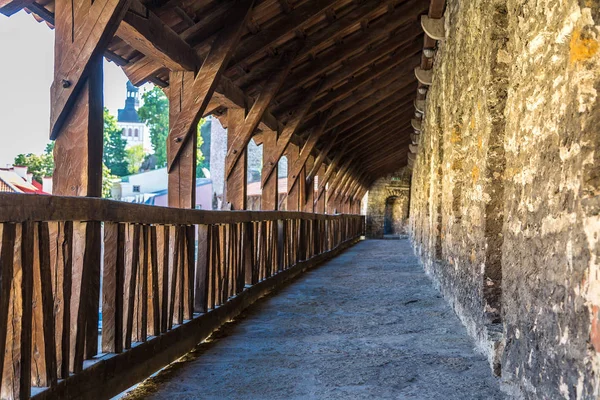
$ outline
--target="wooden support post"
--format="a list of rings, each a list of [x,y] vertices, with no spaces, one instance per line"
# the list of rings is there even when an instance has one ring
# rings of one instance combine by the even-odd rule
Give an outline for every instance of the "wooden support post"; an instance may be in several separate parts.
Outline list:
[[[314,200],[316,205],[315,208],[316,212],[322,214],[326,212],[325,203],[325,196],[321,196]],[[317,177],[317,184],[321,178],[325,176],[326,170],[326,166],[322,164],[320,167]],[[311,180],[310,184],[314,186],[314,184]],[[308,181],[307,184],[309,184]]]
[[[118,1],[79,2],[75,3],[67,0],[56,0],[55,5],[55,74],[51,92],[52,103],[51,120],[51,137],[56,140],[54,151],[55,168],[53,176],[53,191],[54,195],[101,197],[102,191],[103,107],[103,86],[102,53],[114,31],[109,22],[118,24],[128,2]],[[62,360],[62,364],[72,372],[77,372],[83,369],[83,360],[95,356],[98,349],[98,332],[101,250],[101,225],[96,222],[76,224],[75,235],[78,239],[73,242],[72,296],[69,305],[63,305],[70,314],[71,324],[63,335],[68,335],[69,360]],[[55,241],[57,233],[53,232],[50,241]],[[74,35],[74,26],[79,28]]]
[[[167,141],[167,151],[169,159],[169,165],[174,164],[172,169],[168,172],[168,203],[169,207],[194,209],[196,204],[196,179],[197,135],[193,135],[183,146],[180,151],[179,162],[173,164],[173,159],[177,151],[172,150],[173,145],[180,137],[185,135],[185,132],[180,132],[176,130],[176,122],[183,111],[182,106],[188,97],[192,97],[193,93],[194,73],[185,71],[170,72],[169,109],[169,121],[170,129]],[[197,129],[197,126],[192,129]]]
[[[306,179],[306,171],[311,169],[313,167],[315,160],[314,156],[310,155],[307,159],[304,167],[301,171],[299,179],[299,182],[304,186],[303,191],[305,195],[304,207],[304,211],[312,213],[314,212],[314,183],[307,184]]]
[[[208,104],[217,85],[222,73],[229,61],[239,40],[253,7],[254,0],[240,0],[228,16],[225,26],[216,38],[200,70],[195,77],[192,89],[194,96],[186,96],[177,120],[171,126],[171,130],[178,132],[180,136],[170,135],[173,140],[169,149],[169,171],[173,168],[185,146],[187,141],[197,135],[196,127]]]
[[[226,164],[229,157],[235,158],[235,162],[232,167],[231,174],[226,178],[224,190],[224,194],[225,204],[228,202],[233,210],[245,210],[247,207],[247,146],[227,153]],[[245,116],[245,109],[236,108],[230,108],[227,112],[227,141],[229,150],[238,141],[237,137],[239,133],[239,129],[244,126]]]
[[[293,185],[293,187],[288,187],[287,204],[287,211],[299,211],[299,197],[300,191],[299,189],[300,185]],[[290,174],[290,170],[289,166],[295,163],[299,156],[299,150],[298,146],[290,143],[287,148],[287,152],[286,154],[288,161],[288,186],[293,182],[294,178]]]
[[[272,166],[273,173],[265,180],[262,188],[261,205],[261,210],[277,210],[279,201],[278,197],[278,165]],[[277,149],[277,132],[267,130],[263,132],[263,164],[273,162],[269,160],[276,158],[272,155]]]

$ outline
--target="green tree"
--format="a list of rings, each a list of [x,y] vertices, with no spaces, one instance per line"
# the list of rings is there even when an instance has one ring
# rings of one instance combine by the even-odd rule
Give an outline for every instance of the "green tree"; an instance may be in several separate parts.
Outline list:
[[[131,147],[126,150],[126,157],[128,164],[128,170],[129,174],[137,174],[141,166],[145,159],[146,155],[143,147],[140,143],[140,145],[136,145]]]
[[[155,155],[157,159],[157,167],[165,167],[167,163],[167,155],[166,142],[169,130],[169,105],[167,97],[159,87],[155,86],[150,91],[146,91],[143,95],[143,105],[139,108],[138,113],[141,119],[149,127],[151,141]]]
[[[151,142],[153,147],[154,153],[157,159],[157,167],[165,167],[167,163],[167,149],[166,147],[169,130],[169,103],[167,97],[159,87],[155,86],[151,90],[144,93],[142,97],[143,99],[143,104],[138,111],[141,120],[145,122],[150,131]],[[203,177],[204,175],[201,168],[204,167],[204,157],[200,148],[202,146],[203,140],[201,133],[201,128],[204,123],[203,118],[198,125],[197,162],[197,177]]]
[[[103,163],[102,167],[102,171],[103,175],[102,178],[102,198],[112,198],[112,190],[113,182],[119,177],[112,175],[108,167]]]
[[[124,176],[128,174],[128,165],[126,148],[127,142],[122,136],[122,130],[118,128],[116,119],[109,112],[105,107],[104,112],[104,147],[103,162],[109,170],[112,175],[119,176]]]
[[[52,151],[53,151],[54,143],[52,142],[47,145],[45,152],[41,155],[37,155],[32,153],[24,154],[20,154],[15,157],[13,164],[17,166],[24,166],[28,167],[28,172],[33,174],[33,179],[41,183],[44,176],[53,176],[54,167],[54,163]]]

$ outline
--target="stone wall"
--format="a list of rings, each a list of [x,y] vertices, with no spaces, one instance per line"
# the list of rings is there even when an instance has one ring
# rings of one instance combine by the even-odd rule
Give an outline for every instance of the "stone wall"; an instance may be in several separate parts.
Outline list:
[[[374,238],[381,238],[386,234],[405,234],[408,221],[410,186],[410,171],[404,167],[398,172],[379,179],[373,184],[369,190],[367,206],[367,228],[366,226],[367,237]],[[391,231],[385,232],[385,227],[389,224]],[[386,223],[386,203],[387,207],[388,220]]]
[[[488,357],[496,373],[527,398],[596,398],[599,392],[600,342],[600,280],[598,256],[600,245],[600,179],[598,153],[600,117],[597,95],[600,84],[599,28],[600,8],[598,0],[496,0],[485,2],[448,1],[445,16],[446,38],[439,46],[412,180],[410,231],[414,246],[427,270]]]

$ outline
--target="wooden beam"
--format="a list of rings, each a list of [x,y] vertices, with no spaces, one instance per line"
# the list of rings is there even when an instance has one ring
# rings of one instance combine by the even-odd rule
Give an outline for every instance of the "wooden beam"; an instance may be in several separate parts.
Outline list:
[[[378,84],[385,82],[390,82],[399,76],[409,72],[411,68],[418,60],[417,50],[407,57],[390,57],[385,61],[368,70],[356,78],[350,80],[345,84],[331,91],[324,96],[315,101],[307,116],[310,117],[316,112],[323,110],[338,102],[343,100],[356,102],[359,99],[369,96],[373,91],[377,89]],[[419,46],[413,45],[416,49]]]
[[[276,150],[271,155],[268,161],[263,165],[262,178],[261,182],[263,186],[273,172],[273,166],[277,164],[279,160],[285,151],[293,136],[295,134],[309,109],[315,96],[320,90],[320,85],[316,85],[313,89],[305,93],[302,102],[297,106],[288,122],[278,138]]]
[[[197,72],[202,63],[194,49],[156,15],[142,4],[139,0],[132,0],[131,6],[115,34],[132,47],[147,56],[152,58],[173,71],[185,70]]]
[[[314,165],[307,173],[306,179],[307,185],[311,184],[317,172],[320,169],[331,150],[336,143],[339,136],[337,132],[336,133],[327,143],[327,144],[323,150],[319,152],[318,156],[315,161]]]
[[[294,164],[299,156],[299,147],[293,144],[288,144],[286,151],[286,155],[288,162],[288,189],[286,211],[299,211],[299,191],[298,186],[290,190],[289,184],[291,183],[291,179],[290,170],[289,166]]]
[[[181,153],[180,160],[168,174],[168,203],[169,207],[194,209],[196,205],[196,177],[197,135],[194,135],[185,145]],[[181,112],[183,112],[182,105],[190,101],[186,98],[193,96],[194,72],[188,71],[178,71],[170,73],[170,80],[171,84],[168,92],[169,104],[169,120],[171,127],[177,120]],[[169,148],[174,141],[172,137],[178,137],[184,134],[170,129],[169,136],[167,139],[167,153],[170,153]]]
[[[15,13],[28,6],[34,2],[34,0],[0,0],[0,13],[5,15],[5,16],[9,17]]]
[[[327,183],[334,173],[337,168],[339,163],[341,159],[345,154],[345,148],[342,148],[336,155],[332,161],[327,168],[325,175],[321,178],[319,176],[319,186],[317,192],[317,198],[314,200],[318,201],[323,194]]]
[[[291,179],[291,186],[288,186],[288,191],[295,186],[301,171],[304,168],[308,158],[310,156],[318,141],[324,132],[327,123],[332,112],[332,109],[320,116],[319,124],[312,130],[301,151],[299,157],[294,164],[287,167],[291,169],[290,173]]]
[[[218,36],[203,63],[194,81],[193,88],[194,96],[186,97],[186,101],[182,106],[182,111],[170,130],[179,134],[175,137],[169,136],[174,141],[170,148],[168,169],[171,171],[187,141],[196,133],[196,127],[210,100],[220,77],[234,51],[251,12],[255,0],[240,0],[229,17],[229,22]]]
[[[320,59],[318,58],[314,61],[294,71],[287,83],[281,89],[280,95],[285,96],[304,84],[334,68],[350,57],[362,51],[371,44],[385,37],[395,30],[399,28],[413,20],[425,10],[419,6],[417,0],[409,0],[398,7],[397,12],[393,16],[371,26],[357,39],[346,43],[336,48]]]
[[[262,185],[261,206],[261,210],[277,210],[279,201],[278,197],[278,164],[272,166],[273,168],[273,173],[266,181],[264,185]],[[277,131],[263,131],[262,135],[263,139],[263,165],[269,163],[271,158],[273,157],[272,153],[277,151]]]
[[[86,15],[70,36],[61,37],[57,40],[68,42],[69,51],[60,53],[60,59],[55,57],[56,63],[54,78],[51,88],[51,116],[50,135],[51,139],[56,139],[63,123],[67,118],[85,82],[85,78],[93,67],[92,60],[96,60],[97,56],[103,53],[113,36],[118,26],[129,6],[131,0],[96,0],[90,7]]]
[[[244,150],[233,165],[232,173],[227,176],[225,181],[224,196],[224,210],[227,203],[231,205],[231,209],[236,210],[245,210],[247,207],[247,151]],[[234,144],[245,123],[245,109],[232,108],[227,110],[227,136],[228,150]]]
[[[232,66],[236,65],[248,58],[266,50],[274,45],[279,40],[286,35],[302,29],[307,25],[312,23],[328,10],[339,4],[344,2],[340,0],[310,0],[295,8],[289,13],[282,16],[266,26],[259,32],[253,35],[249,35],[248,39],[243,40],[231,63]]]
[[[285,53],[281,56],[279,65],[268,80],[263,91],[257,99],[250,110],[244,122],[243,126],[239,127],[239,132],[236,136],[235,140],[229,148],[226,156],[225,173],[226,178],[230,175],[235,163],[245,149],[258,125],[262,118],[264,113],[285,80],[290,70],[296,53]]]
[[[409,93],[414,92],[416,85],[414,77],[403,76],[389,84],[371,96],[361,100],[353,104],[349,104],[344,110],[331,118],[328,128],[330,130],[341,125],[345,122],[363,121],[362,114],[368,110],[373,110],[373,108],[379,108],[378,104],[391,97],[396,100],[403,97]]]

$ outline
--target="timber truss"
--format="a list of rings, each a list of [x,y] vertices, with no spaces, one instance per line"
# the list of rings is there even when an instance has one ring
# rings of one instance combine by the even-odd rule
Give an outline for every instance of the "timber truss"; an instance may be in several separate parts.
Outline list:
[[[100,190],[96,156],[91,149],[97,145],[98,107],[101,103],[101,56],[119,65],[135,86],[149,81],[163,88],[170,101],[170,131],[168,139],[169,205],[191,208],[195,158],[195,133],[201,117],[214,114],[228,129],[228,148],[226,160],[227,200],[234,209],[245,209],[246,147],[251,139],[265,146],[262,179],[264,209],[277,209],[278,201],[268,191],[276,191],[278,160],[286,154],[289,165],[287,210],[354,212],[360,200],[374,180],[413,162],[418,150],[419,134],[437,41],[444,39],[443,0],[93,0],[0,0],[0,12],[8,16],[22,8],[56,30],[55,80],[52,86],[51,138],[57,139],[58,153],[76,164],[68,166],[88,171],[78,178],[68,177],[56,185],[60,194],[95,196]],[[89,132],[81,142],[76,126],[85,123]],[[69,144],[78,141],[77,150]]]

